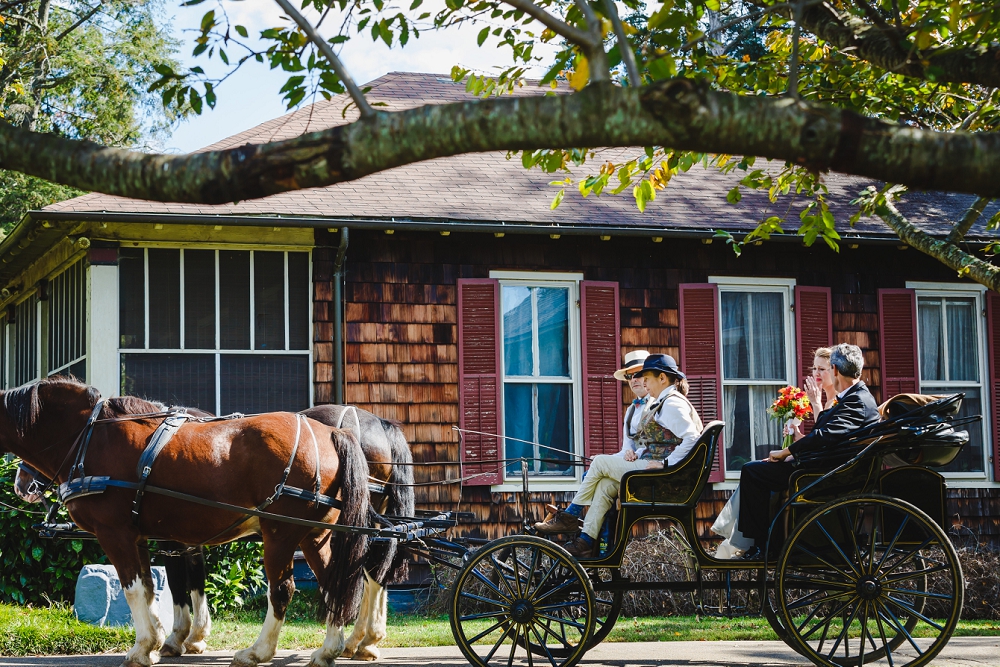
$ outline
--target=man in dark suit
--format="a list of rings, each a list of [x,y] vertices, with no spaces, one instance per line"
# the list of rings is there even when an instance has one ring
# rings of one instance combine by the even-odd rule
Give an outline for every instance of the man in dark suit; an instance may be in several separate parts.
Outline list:
[[[748,462],[741,468],[739,528],[743,535],[754,540],[755,545],[746,552],[744,558],[756,560],[762,558],[761,550],[765,544],[770,523],[770,493],[787,489],[790,476],[794,469],[788,457],[842,442],[850,438],[853,433],[878,421],[879,416],[875,399],[860,378],[863,365],[863,354],[858,346],[847,344],[833,346],[830,360],[837,396],[835,403],[831,408],[820,413],[811,432],[804,436],[796,429],[795,442],[785,449],[770,452],[768,460]]]

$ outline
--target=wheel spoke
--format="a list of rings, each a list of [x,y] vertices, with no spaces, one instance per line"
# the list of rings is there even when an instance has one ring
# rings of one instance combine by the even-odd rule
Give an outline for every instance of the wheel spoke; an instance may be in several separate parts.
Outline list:
[[[856,577],[860,577],[860,573],[841,548],[823,525],[821,521],[817,520],[816,525],[823,533],[827,538],[847,565],[854,573]]]
[[[909,521],[909,516],[907,513],[903,518],[896,532],[886,550],[883,554],[876,569],[872,572],[880,571],[884,564],[889,554],[893,552],[896,544],[901,536],[905,527]]]
[[[506,605],[494,600],[470,593],[464,592],[466,591],[461,591],[460,594],[461,597],[475,600],[495,606],[501,608],[506,608]]]
[[[889,584],[896,583],[938,572],[949,570],[951,568],[946,564],[940,564],[934,567],[921,570],[917,570],[893,576],[881,577],[880,580],[885,584]]]
[[[832,658],[843,639],[844,641],[848,636],[849,628],[857,613],[857,607],[856,606],[851,611],[849,616],[843,623],[842,629],[829,654],[827,654],[827,658]],[[845,642],[845,649],[847,645],[846,640]]]
[[[883,588],[883,592],[907,595],[911,595],[917,597],[938,599],[945,600],[953,600],[954,596],[934,592],[909,589]]]
[[[877,625],[882,643],[885,650],[886,658],[889,664],[889,667],[894,667],[892,656],[892,648],[887,640],[886,635],[881,616],[878,612],[877,608],[873,603],[873,607],[876,613],[875,616]]]
[[[515,546],[512,550],[512,556],[514,575],[514,583],[516,590],[515,595],[520,598],[522,594],[521,583],[521,579],[519,565],[519,560],[517,552],[517,547]]]
[[[562,636],[552,631],[551,624],[552,623],[551,619],[547,619],[547,621],[544,625],[536,622],[535,624],[544,629],[546,634],[549,635],[559,641],[565,649],[571,649],[572,647],[568,642],[563,632]]]
[[[555,593],[578,583],[576,576],[563,582],[550,589],[542,595],[534,598],[533,602],[536,603],[540,602],[551,596]]]
[[[825,619],[825,624],[823,620],[822,620],[801,637],[807,640],[809,636],[815,632],[815,630],[824,625],[828,627],[831,622],[845,609],[851,604],[851,600],[841,604],[834,612],[827,615]],[[798,629],[800,632],[804,625]],[[826,634],[824,630],[824,638]]]
[[[810,605],[815,604],[818,612],[822,602],[837,600],[846,597],[855,595],[850,591],[846,591],[841,593],[826,595],[820,598],[807,600],[803,599],[801,602],[791,603],[787,605],[788,609],[797,609],[802,607],[806,607]],[[818,595],[822,593],[822,591],[818,591],[811,595]]]
[[[849,579],[853,582],[857,580],[857,577],[849,573],[830,563],[825,559],[806,548],[803,545],[796,543],[795,547],[799,550],[805,553],[811,557],[817,560],[827,567],[835,571],[842,576]]]
[[[491,581],[486,575],[479,571],[478,567],[472,570],[472,574],[506,602],[511,602],[511,597],[503,593],[498,586]]]
[[[943,631],[945,629],[935,621],[931,619],[919,612],[904,601],[893,597],[889,594],[884,597],[892,604],[906,613],[914,616],[927,623],[939,631]]]
[[[575,599],[549,605],[535,607],[536,611],[553,611],[573,607],[586,606],[586,601],[581,599]]]
[[[885,567],[880,573],[883,577],[887,575],[898,567],[904,562],[910,558],[916,555],[930,544],[935,538],[933,534],[918,546],[911,550],[905,553],[890,565]]]
[[[557,568],[559,564],[558,561],[554,561],[552,565],[539,581],[539,582],[530,593],[529,598],[532,602],[537,602],[535,596],[542,588],[549,578]]]
[[[517,593],[512,589],[510,583],[507,579],[507,574],[503,571],[510,568],[501,565],[498,561],[495,553],[490,553],[490,559],[494,565],[494,569],[498,574],[505,587],[510,595],[508,599],[512,599],[517,597]]]
[[[459,620],[463,621],[478,620],[488,618],[499,618],[507,615],[506,611],[502,610],[495,612],[487,612],[469,615],[461,616],[460,615]]]
[[[552,667],[557,667],[555,660],[548,648],[547,645],[539,634],[535,624],[533,622],[531,629],[537,640],[539,645],[545,653]]]
[[[493,656],[502,644],[509,634],[514,624],[508,624],[503,633],[499,639],[494,645],[486,657],[484,661],[485,663],[489,663]]]
[[[878,605],[883,610],[878,612],[881,615],[894,626],[898,633],[903,635],[920,656],[924,653],[915,642],[914,639],[907,629],[884,603],[879,602]],[[882,611],[886,612],[883,615]]]
[[[520,631],[520,627],[517,623],[513,625],[514,633],[511,644],[511,649],[507,663],[507,667],[512,667],[514,658],[518,644],[518,639]],[[530,654],[530,651],[527,652]]]
[[[559,618],[546,614],[539,614],[539,617],[547,619],[558,623],[562,625],[564,629],[568,625],[582,631],[585,631],[586,626],[571,619],[563,618]]]
[[[856,562],[860,565],[863,561],[863,557],[857,543],[857,538],[854,527],[846,507],[841,507],[839,513],[841,520],[842,528],[846,533],[850,535],[850,540]],[[859,510],[858,515],[862,514]]]
[[[865,638],[867,633],[868,611],[868,601],[862,601],[861,604],[862,611],[859,617],[861,630],[861,634],[859,644],[859,656],[858,665],[863,665],[865,661]]]
[[[467,640],[470,645],[473,644],[491,633],[502,626],[508,621],[503,620],[498,622],[486,630]],[[501,638],[501,642],[503,638],[507,633],[506,629]]]
[[[799,584],[794,588],[811,588],[806,584],[811,584],[815,586],[820,590],[827,588],[837,588],[845,590],[850,590],[854,588],[852,584],[830,580],[812,577],[808,577],[797,575],[785,576],[785,580],[793,584]]]

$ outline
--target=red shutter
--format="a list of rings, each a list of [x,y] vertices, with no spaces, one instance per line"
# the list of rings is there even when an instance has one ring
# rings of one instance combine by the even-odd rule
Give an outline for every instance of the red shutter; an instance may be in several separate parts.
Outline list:
[[[722,418],[722,379],[719,313],[717,284],[680,284],[679,288],[680,362],[681,370],[686,374],[690,387],[689,397],[704,423]],[[719,440],[717,458],[709,478],[710,482],[724,481],[725,475],[722,465],[723,441]]]
[[[992,427],[990,431],[992,438],[992,456],[994,471],[994,481],[1000,481],[1000,294],[990,291],[987,295],[987,331],[989,355],[989,386]]]
[[[797,385],[804,388],[806,378],[810,376],[814,358],[814,351],[820,347],[828,347],[832,345],[832,298],[830,289],[822,287],[795,286],[795,314],[798,369]],[[814,422],[812,418],[803,424],[803,434],[811,431]],[[817,415],[822,408],[818,405],[815,409]]]
[[[916,321],[916,297],[913,289],[880,289],[878,293],[881,340],[881,372],[882,402],[900,393],[917,393],[919,388],[918,373]]]
[[[612,377],[620,361],[620,327],[618,282],[583,281],[580,285],[581,296],[582,361],[584,378],[583,389],[585,456],[590,457],[600,454],[614,454],[620,450],[622,434],[622,390],[620,381]]]
[[[502,436],[501,407],[501,348],[499,310],[499,282],[491,279],[458,279],[458,344],[460,428],[498,436]],[[464,485],[480,485],[497,484],[502,481],[501,467],[498,461],[502,456],[499,437],[463,432],[460,456],[463,463],[462,476],[466,477],[480,473],[486,473],[466,481]]]

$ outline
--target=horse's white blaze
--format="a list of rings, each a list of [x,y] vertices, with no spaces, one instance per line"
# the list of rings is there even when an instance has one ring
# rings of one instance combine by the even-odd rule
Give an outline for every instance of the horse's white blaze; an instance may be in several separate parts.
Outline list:
[[[198,591],[191,591],[192,605],[192,621],[189,633],[184,643],[188,653],[201,653],[207,648],[206,639],[210,634],[212,625],[206,596]]]
[[[341,656],[345,648],[345,643],[343,630],[343,626],[336,626],[327,621],[327,633],[323,645],[312,654],[310,662],[307,667],[332,667],[335,663],[335,659]]]
[[[175,653],[182,654],[184,651],[184,643],[185,639],[188,635],[191,624],[190,608],[186,605],[182,605],[173,604],[173,624],[172,631],[164,643],[163,647],[170,647]]]
[[[236,653],[233,660],[234,664],[255,666],[260,663],[270,661],[274,656],[283,620],[276,617],[273,606],[269,586],[268,593],[268,608],[264,623],[258,639],[250,648],[241,650]]]
[[[126,662],[132,662],[142,665],[152,665],[159,661],[159,649],[163,643],[165,634],[157,616],[155,606],[155,597],[152,590],[144,585],[141,576],[137,576],[135,580],[124,590],[126,600],[130,609],[136,633],[136,643],[126,656]]]

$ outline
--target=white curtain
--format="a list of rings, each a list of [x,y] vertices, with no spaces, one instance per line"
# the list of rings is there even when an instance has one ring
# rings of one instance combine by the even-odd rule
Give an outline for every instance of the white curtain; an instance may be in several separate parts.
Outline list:
[[[979,381],[977,352],[978,348],[975,327],[975,299],[947,299],[947,306],[948,346],[949,366],[948,380],[955,381]]]
[[[918,330],[920,354],[920,375],[922,381],[935,380],[945,380],[943,367],[941,299],[920,299],[918,311]]]
[[[785,380],[785,372],[783,298],[780,293],[751,293],[751,313],[753,348],[751,355],[752,378],[757,379]]]

